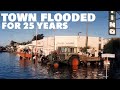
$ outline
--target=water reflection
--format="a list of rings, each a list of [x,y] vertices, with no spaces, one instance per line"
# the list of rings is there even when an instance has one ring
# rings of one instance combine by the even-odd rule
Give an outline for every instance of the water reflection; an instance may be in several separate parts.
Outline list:
[[[105,77],[105,69],[104,67],[96,66],[97,65],[93,66],[88,66],[90,65],[86,66],[77,66],[75,65],[71,67],[65,66],[57,68],[53,66],[54,67],[48,67],[50,66],[43,65],[40,63],[34,63],[34,62],[30,60],[26,60],[22,59],[23,60],[19,60],[20,67],[25,68],[23,69],[30,68],[31,65],[31,69],[33,72],[31,73],[33,77],[31,78],[37,78],[41,77],[37,75],[41,75],[41,73],[45,75],[49,75],[45,78],[50,79],[104,79]],[[42,76],[40,79],[44,79]]]
[[[92,66],[94,67],[90,66],[88,67],[78,66],[74,66],[72,67],[61,67],[58,69],[51,68],[47,71],[50,72],[48,74],[55,79],[57,78],[58,79],[105,79],[104,75],[105,77],[105,75],[104,71],[105,73],[105,69],[100,67],[96,67]]]
[[[23,68],[28,66],[31,65],[32,61],[31,63],[31,60],[27,59],[26,60],[24,59],[20,59],[19,61],[20,67],[22,67]]]
[[[14,54],[7,53],[4,53],[0,54],[0,78],[11,79],[105,79],[105,69],[104,67],[96,66],[97,65],[93,66],[88,65],[86,66],[71,66],[73,67],[66,66],[54,68],[53,66],[49,66],[45,65],[42,64],[37,62],[38,61],[34,62],[33,60],[25,59],[27,60],[21,59],[20,59]]]

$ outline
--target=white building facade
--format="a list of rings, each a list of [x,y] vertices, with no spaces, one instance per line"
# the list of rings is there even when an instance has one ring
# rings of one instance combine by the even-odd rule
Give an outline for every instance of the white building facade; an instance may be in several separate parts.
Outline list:
[[[27,45],[29,47],[34,51],[32,52],[35,52],[36,44],[37,46],[38,53],[41,49],[45,55],[47,55],[51,52],[55,50],[57,50],[58,47],[65,46],[69,46],[76,47],[78,48],[78,52],[79,52],[79,48],[81,47],[85,47],[86,45],[86,36],[57,36],[53,37],[45,37],[41,40],[37,40],[37,43],[35,39],[35,41],[32,41],[32,43]],[[94,48],[96,50],[97,54],[99,50],[103,49],[104,45],[106,44],[108,40],[100,37],[88,37],[88,45],[90,48]]]

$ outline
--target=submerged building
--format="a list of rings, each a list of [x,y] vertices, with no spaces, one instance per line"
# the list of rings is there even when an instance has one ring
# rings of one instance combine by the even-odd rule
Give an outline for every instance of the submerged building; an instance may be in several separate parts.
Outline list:
[[[33,50],[34,53],[35,51],[35,47],[36,49],[37,47],[38,53],[41,49],[45,55],[47,55],[51,52],[58,49],[58,47],[66,46],[77,47],[77,51],[79,52],[81,47],[86,47],[86,36],[55,36],[53,37],[45,37],[41,40],[33,41],[31,42],[33,43],[25,45],[25,47],[28,47]],[[104,46],[108,41],[109,40],[101,37],[93,37],[89,36],[88,39],[88,43],[87,47],[88,45],[91,49],[93,48],[97,51],[95,52],[98,53],[99,50],[103,49]],[[96,53],[96,57],[97,55]]]

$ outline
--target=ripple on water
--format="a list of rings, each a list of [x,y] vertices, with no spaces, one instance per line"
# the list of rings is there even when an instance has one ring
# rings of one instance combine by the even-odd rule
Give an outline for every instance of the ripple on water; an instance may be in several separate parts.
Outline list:
[[[79,71],[73,72],[67,67],[61,67],[57,70],[52,69],[54,68],[49,68],[45,66],[41,66],[41,64],[36,64],[38,65],[33,64],[31,61],[19,60],[19,58],[14,54],[7,53],[3,53],[1,54],[0,52],[0,78],[7,79],[72,79],[70,78],[75,79],[104,79],[102,78],[104,75],[103,70],[101,69],[90,67],[90,66],[86,68],[87,67],[79,67],[78,70]]]

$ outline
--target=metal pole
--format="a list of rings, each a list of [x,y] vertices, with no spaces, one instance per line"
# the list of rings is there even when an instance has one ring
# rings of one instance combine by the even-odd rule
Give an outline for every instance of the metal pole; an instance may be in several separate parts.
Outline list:
[[[107,56],[106,65],[106,80],[107,78],[107,66],[108,58]]]

